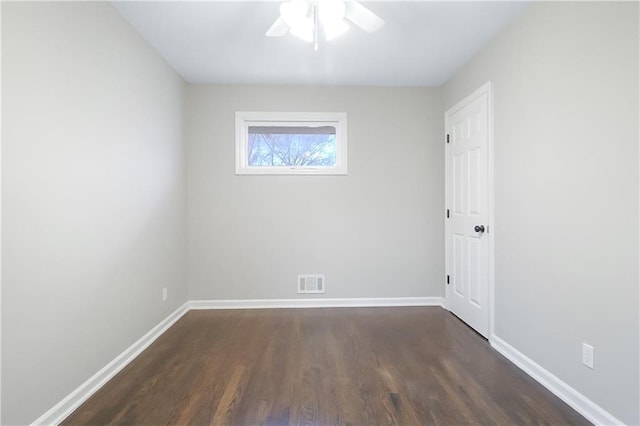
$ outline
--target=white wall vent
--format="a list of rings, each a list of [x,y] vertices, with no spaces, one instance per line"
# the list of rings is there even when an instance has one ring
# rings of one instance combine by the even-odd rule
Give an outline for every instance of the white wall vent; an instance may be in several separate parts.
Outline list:
[[[298,275],[298,293],[325,293],[325,279],[324,275],[318,274],[314,275],[310,275]]]

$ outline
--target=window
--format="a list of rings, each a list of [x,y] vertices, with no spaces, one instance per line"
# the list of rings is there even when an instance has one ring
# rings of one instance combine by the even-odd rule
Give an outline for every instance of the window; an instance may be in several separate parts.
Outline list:
[[[347,113],[285,113],[263,112],[236,112],[236,174],[302,174],[343,175],[347,174]]]

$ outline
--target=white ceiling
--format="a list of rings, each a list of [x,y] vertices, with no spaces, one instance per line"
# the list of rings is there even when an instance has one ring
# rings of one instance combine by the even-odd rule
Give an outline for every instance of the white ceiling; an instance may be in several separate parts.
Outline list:
[[[314,51],[313,46],[290,35],[280,38],[268,38],[263,35],[279,14],[279,2],[211,1],[118,1],[113,4],[122,15],[168,62],[187,81],[193,83],[248,84],[362,85],[385,86],[439,86],[445,82],[480,49],[524,10],[529,3],[525,1],[471,2],[441,1],[376,1],[362,3],[386,21],[385,27],[369,35],[353,25],[346,34],[331,42],[321,42],[318,51]]]

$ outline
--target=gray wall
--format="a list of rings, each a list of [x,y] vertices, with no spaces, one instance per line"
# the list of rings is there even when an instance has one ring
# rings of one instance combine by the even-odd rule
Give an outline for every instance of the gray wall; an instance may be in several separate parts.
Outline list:
[[[494,82],[495,177],[495,333],[503,339],[627,424],[639,424],[639,398],[638,191],[638,3],[563,3],[534,3],[527,12],[469,63],[445,87],[445,101],[447,108],[489,79]],[[581,366],[581,342],[587,342],[595,347],[595,370]]]
[[[211,299],[296,298],[297,273],[326,273],[326,298],[443,296],[443,121],[440,89],[422,88],[286,87],[190,85],[188,91],[187,113],[188,175],[188,266],[190,299]],[[323,111],[348,112],[349,150],[349,176],[235,176],[234,171],[234,112],[239,111]]]
[[[3,424],[23,424],[35,420],[132,344],[186,300],[185,267],[186,224],[185,161],[183,138],[183,113],[184,83],[128,25],[109,3],[60,3],[2,2],[2,139],[3,143],[2,168],[2,256],[2,392]],[[169,301],[161,302],[161,288],[169,288]]]
[[[188,86],[157,56],[108,4],[98,3],[3,3],[2,8],[2,198],[2,424],[20,424],[33,421],[115,357],[187,299],[186,273],[190,299],[296,298],[295,275],[307,272],[327,273],[327,297],[414,297],[443,295],[443,110],[488,80],[494,81],[495,102],[496,244],[496,334],[628,424],[640,423],[638,377],[638,4],[536,3],[442,89],[223,86]],[[344,111],[349,114],[349,176],[234,176],[234,117],[235,110]],[[595,345],[595,371],[579,364],[582,341]],[[161,303],[161,288],[169,287],[169,302]],[[184,128],[188,129],[186,158],[182,141]]]

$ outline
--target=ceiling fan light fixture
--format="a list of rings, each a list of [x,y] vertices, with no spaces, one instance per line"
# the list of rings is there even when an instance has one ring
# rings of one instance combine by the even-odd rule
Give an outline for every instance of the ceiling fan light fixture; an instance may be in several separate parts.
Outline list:
[[[321,32],[328,41],[333,40],[346,32],[352,24],[367,32],[374,32],[384,25],[384,20],[355,0],[285,0],[280,6],[280,16],[265,33],[266,37],[282,37],[288,33],[308,42],[313,42],[318,51],[318,37]]]

